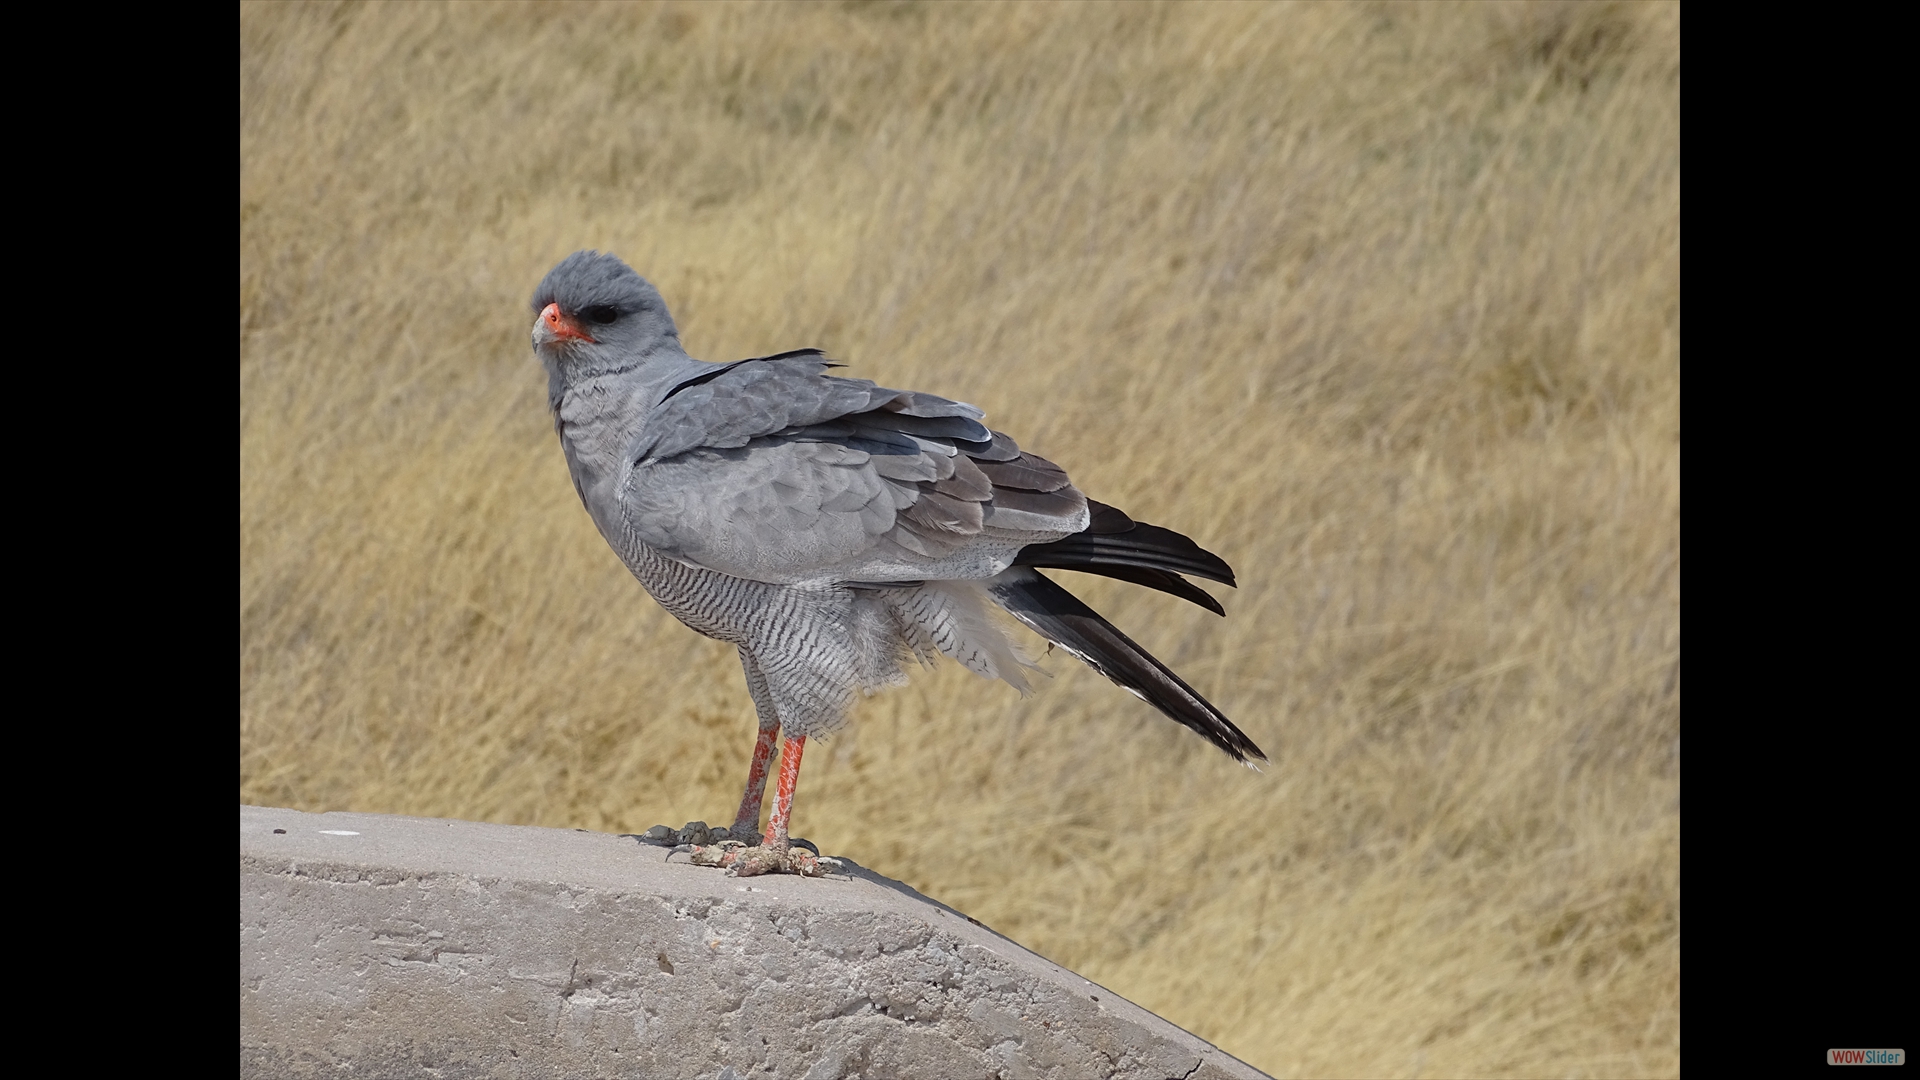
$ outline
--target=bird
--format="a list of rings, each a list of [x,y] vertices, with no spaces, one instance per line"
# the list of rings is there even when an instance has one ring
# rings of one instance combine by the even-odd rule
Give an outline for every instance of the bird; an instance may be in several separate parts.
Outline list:
[[[793,800],[805,745],[841,726],[856,695],[905,683],[908,665],[930,665],[943,655],[1026,694],[1037,668],[996,608],[1251,768],[1268,759],[1252,739],[1173,671],[1041,571],[1066,568],[1158,589],[1224,615],[1222,605],[1187,576],[1236,585],[1230,565],[1182,534],[1134,519],[1081,493],[1062,468],[983,423],[985,412],[971,404],[828,373],[841,365],[813,347],[722,363],[697,360],[686,352],[660,291],[615,255],[586,249],[567,256],[547,273],[532,295],[532,348],[548,377],[548,404],[574,487],[601,535],[654,600],[693,631],[735,646],[759,722],[743,795],[725,839],[692,847],[693,862],[745,876],[776,872],[820,877],[829,862],[790,837]],[[764,833],[758,825],[776,738],[780,745],[774,800]]]

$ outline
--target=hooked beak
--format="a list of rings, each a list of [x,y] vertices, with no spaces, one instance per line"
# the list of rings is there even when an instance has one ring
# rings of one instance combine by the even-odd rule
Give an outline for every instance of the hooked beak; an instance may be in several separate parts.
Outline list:
[[[580,325],[577,321],[562,313],[556,302],[547,305],[540,314],[541,320],[554,337],[561,339],[573,339],[592,343],[596,341]]]

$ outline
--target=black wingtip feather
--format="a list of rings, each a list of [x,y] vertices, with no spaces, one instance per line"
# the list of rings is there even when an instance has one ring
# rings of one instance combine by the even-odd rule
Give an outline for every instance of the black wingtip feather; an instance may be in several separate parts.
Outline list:
[[[1085,566],[1126,565],[1157,569],[1204,578],[1235,587],[1236,579],[1230,567],[1216,557],[1200,551],[1201,557],[1191,557],[1181,552],[1170,552],[1160,547],[1114,541],[1132,538],[1111,538],[1078,534],[1059,541],[1027,546],[1017,555],[1014,564],[1063,569],[1079,569]]]
[[[1030,545],[1019,552],[1013,565],[1073,570],[1106,576],[1150,587],[1183,598],[1224,616],[1224,610],[1215,599],[1177,575],[1184,574],[1237,586],[1233,570],[1225,561],[1178,532],[1134,520],[1113,507],[1089,500],[1090,520],[1088,529],[1057,541]]]
[[[1268,760],[1259,747],[1208,701],[1171,670],[1077,598],[1035,570],[1013,571],[993,580],[988,588],[1005,610],[1043,636],[1069,651],[1122,687],[1134,691],[1173,720],[1187,726],[1242,763]]]
[[[1094,561],[1070,566],[1048,563],[1028,564],[1061,569],[1071,569],[1128,582],[1161,591],[1189,601],[1223,617],[1226,613],[1220,602],[1176,573],[1155,567],[1145,567],[1123,562]]]

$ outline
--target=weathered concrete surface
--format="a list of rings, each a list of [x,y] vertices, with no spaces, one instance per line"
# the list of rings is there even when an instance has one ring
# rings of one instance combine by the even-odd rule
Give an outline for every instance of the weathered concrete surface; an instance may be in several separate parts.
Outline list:
[[[900,884],[848,863],[848,877],[738,879],[609,834],[347,813],[241,807],[241,1072],[243,1077],[893,1077],[1224,1078],[1262,1075],[1209,1044]]]

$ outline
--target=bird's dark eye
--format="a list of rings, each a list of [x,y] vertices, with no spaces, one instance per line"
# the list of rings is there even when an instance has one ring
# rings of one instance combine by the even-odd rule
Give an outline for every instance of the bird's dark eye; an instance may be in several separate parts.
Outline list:
[[[592,323],[603,325],[613,322],[618,316],[617,310],[611,306],[603,305],[588,306],[582,311],[582,315]]]

